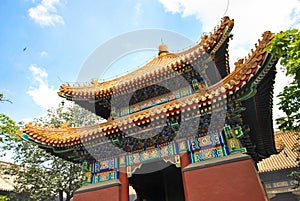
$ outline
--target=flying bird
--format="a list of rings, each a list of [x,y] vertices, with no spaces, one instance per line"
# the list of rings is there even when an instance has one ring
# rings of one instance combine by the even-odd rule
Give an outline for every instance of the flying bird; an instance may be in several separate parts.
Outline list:
[[[24,47],[23,50],[23,52],[26,51],[27,47]]]

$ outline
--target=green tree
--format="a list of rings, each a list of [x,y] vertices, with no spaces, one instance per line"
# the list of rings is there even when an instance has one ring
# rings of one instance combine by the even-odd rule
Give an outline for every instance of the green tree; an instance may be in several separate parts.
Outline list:
[[[15,184],[15,189],[16,193],[14,195],[13,200],[42,201],[51,201],[58,197],[62,201],[64,196],[66,196],[66,200],[69,201],[73,195],[74,191],[80,187],[81,183],[81,164],[75,164],[73,163],[54,156],[41,149],[37,145],[18,139],[13,142],[4,148],[13,150],[14,154],[13,158],[16,164],[9,169],[11,175],[16,175]],[[48,110],[47,115],[35,121],[36,123],[48,125],[54,127],[59,127],[60,124],[68,123],[72,127],[78,126],[91,125],[98,123],[101,120],[96,116],[76,105],[74,106],[65,106],[61,105],[56,109]]]
[[[7,146],[12,141],[16,140],[18,137],[17,138],[18,125],[10,118],[6,115],[4,114],[0,114],[0,145],[5,146]],[[8,201],[10,200],[9,197],[2,195],[0,195],[0,201]],[[1,149],[0,156],[5,156],[6,152]]]
[[[30,143],[22,141],[15,150],[16,155],[14,156],[14,160],[18,160],[19,164],[12,167],[11,166],[10,173],[16,175],[15,189],[16,193],[12,196],[14,200],[43,201],[52,201],[58,197],[63,201],[63,194],[65,194],[67,198],[66,200],[70,200],[75,190],[76,190],[80,187],[81,171],[81,165],[72,163],[61,159],[50,154]]]
[[[0,144],[2,145],[7,143],[13,139],[16,139],[18,128],[17,124],[11,119],[6,115],[1,113],[0,116]],[[8,102],[12,103],[12,102],[4,97],[3,93],[0,93],[0,102]],[[2,195],[0,195],[0,201],[9,201],[10,199],[9,197]],[[4,156],[6,154],[1,149],[0,156]]]
[[[284,112],[286,116],[276,119],[277,124],[278,124],[280,129],[283,130],[295,131],[300,137],[300,31],[297,29],[292,29],[276,34],[270,45],[269,49],[272,53],[280,58],[280,64],[284,66],[286,71],[286,76],[292,77],[292,82],[287,86],[285,86],[283,90],[278,97],[280,100],[279,104],[279,108]],[[298,182],[296,187],[300,187],[300,172],[294,172],[291,174]],[[293,149],[298,152],[298,161],[300,166],[300,145],[296,144]]]
[[[4,93],[0,93],[0,102],[8,102],[12,103],[10,100],[5,98],[3,94]]]
[[[0,201],[9,201],[10,200],[7,196],[1,195],[0,196]]]
[[[0,142],[8,141],[9,140],[16,139],[17,135],[17,132],[19,128],[17,124],[11,118],[4,114],[0,114],[0,133],[1,135]]]

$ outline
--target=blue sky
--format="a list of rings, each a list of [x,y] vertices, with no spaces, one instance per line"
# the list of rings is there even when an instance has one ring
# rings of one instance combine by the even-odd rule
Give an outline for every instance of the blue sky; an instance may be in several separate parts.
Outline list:
[[[231,0],[227,1],[223,0],[140,0],[106,1],[50,0],[2,0],[0,6],[0,72],[1,76],[0,83],[0,91],[14,103],[0,103],[0,112],[8,115],[16,121],[32,119],[43,115],[48,107],[54,107],[60,100],[56,94],[60,85],[66,82],[75,82],[81,67],[87,57],[100,45],[112,38],[126,32],[148,28],[164,29],[176,32],[185,36],[196,42],[198,41],[202,33],[211,31],[225,13],[235,20],[235,26],[233,31],[234,39],[230,44],[230,63],[234,63],[237,58],[246,56],[257,40],[266,29],[275,32],[295,26],[299,20],[300,0],[255,0],[249,1]],[[146,61],[147,56],[137,55],[142,58],[136,63],[120,62],[123,68],[129,69]],[[276,92],[287,82],[282,73],[277,77]],[[275,117],[280,115],[276,108]],[[157,53],[153,52],[153,56]]]

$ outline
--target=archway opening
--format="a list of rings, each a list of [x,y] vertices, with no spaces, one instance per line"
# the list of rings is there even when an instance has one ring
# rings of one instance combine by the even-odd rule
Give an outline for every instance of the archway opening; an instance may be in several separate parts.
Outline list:
[[[173,164],[161,160],[153,162],[144,164],[140,167],[142,168],[137,169],[129,180],[130,185],[134,188],[137,194],[138,198],[142,201],[144,200],[149,201],[184,201],[184,194],[182,178],[181,169],[177,167]]]

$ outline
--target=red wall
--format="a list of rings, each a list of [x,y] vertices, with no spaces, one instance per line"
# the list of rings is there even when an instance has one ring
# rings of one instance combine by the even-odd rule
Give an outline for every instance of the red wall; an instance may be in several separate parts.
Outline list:
[[[188,170],[183,172],[183,180],[184,184],[185,196],[187,201],[264,201],[268,200],[255,168],[251,159],[239,161],[207,167],[198,169]]]
[[[74,195],[73,201],[119,201],[120,199],[120,186],[113,186],[111,187],[105,188],[97,190],[95,190],[87,192],[82,192]]]
[[[129,201],[129,184],[126,171],[126,168],[122,167],[120,168],[119,177],[119,181],[121,185],[113,186],[103,186],[108,183],[103,183],[102,188],[97,189],[93,189],[93,188],[98,185],[102,185],[100,184],[101,183],[88,185],[81,189],[81,193],[80,191],[74,194],[74,201]],[[82,192],[85,187],[86,192]]]

